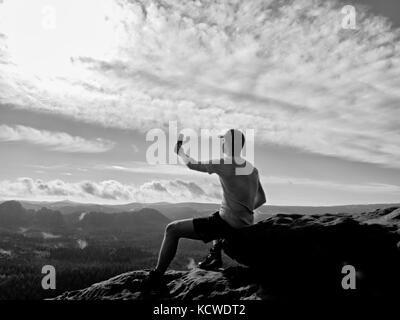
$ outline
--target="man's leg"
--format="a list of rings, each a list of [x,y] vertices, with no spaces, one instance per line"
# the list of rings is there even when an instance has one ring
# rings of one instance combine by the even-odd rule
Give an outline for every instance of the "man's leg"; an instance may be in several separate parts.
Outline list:
[[[202,261],[198,264],[199,268],[207,270],[216,270],[222,267],[223,264],[222,259],[222,242],[219,238],[218,240],[213,240],[212,246],[210,249],[209,253],[203,261]]]
[[[164,237],[159,254],[157,265],[155,269],[161,274],[164,274],[174,257],[176,253],[177,248],[180,238],[186,238],[190,239],[199,240],[199,238],[194,229],[193,224],[193,219],[187,219],[175,221],[167,225],[164,235]]]

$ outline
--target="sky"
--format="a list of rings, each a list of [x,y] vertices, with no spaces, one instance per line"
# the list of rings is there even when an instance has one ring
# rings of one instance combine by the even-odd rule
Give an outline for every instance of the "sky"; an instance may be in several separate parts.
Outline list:
[[[162,1],[104,0],[2,0],[0,6],[0,199],[63,200],[98,203],[220,201],[221,193],[218,177],[191,171],[180,164],[153,164],[146,156],[153,142],[145,139],[152,130],[163,130],[171,141],[176,137],[167,133],[171,120],[177,123],[178,131],[190,129],[198,133],[205,129],[221,132],[231,127],[254,131],[254,154],[251,158],[258,170],[270,205],[332,205],[400,202],[400,3],[396,0],[359,0],[349,1],[301,0]],[[354,29],[343,28],[344,5],[353,5],[356,13]]]

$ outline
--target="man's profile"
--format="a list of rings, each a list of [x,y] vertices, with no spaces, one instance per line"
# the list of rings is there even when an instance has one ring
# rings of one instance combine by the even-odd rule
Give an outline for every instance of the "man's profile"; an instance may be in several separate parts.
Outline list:
[[[207,217],[196,218],[173,221],[167,225],[159,254],[157,265],[149,274],[142,284],[142,290],[157,289],[162,283],[163,275],[175,256],[179,239],[184,238],[203,241],[205,244],[214,240],[214,244],[207,259],[199,266],[205,268],[217,268],[222,266],[221,256],[218,241],[234,235],[235,230],[254,224],[253,211],[266,202],[265,194],[260,183],[258,171],[254,166],[241,157],[241,152],[245,142],[245,135],[237,129],[230,129],[222,137],[222,150],[225,156],[221,159],[199,162],[187,155],[182,147],[183,137],[178,140],[175,151],[183,160],[189,169],[211,174],[217,174],[223,190],[221,206],[218,211]],[[237,168],[250,167],[247,175],[237,174]]]

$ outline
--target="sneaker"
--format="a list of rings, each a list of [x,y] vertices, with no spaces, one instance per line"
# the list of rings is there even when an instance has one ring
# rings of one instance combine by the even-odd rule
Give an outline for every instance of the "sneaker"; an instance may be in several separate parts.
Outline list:
[[[158,271],[158,270],[154,269],[149,272],[149,273],[147,277],[141,282],[140,289],[141,292],[160,291],[163,289],[164,283],[163,278],[163,274]]]
[[[212,246],[209,253],[203,261],[198,264],[198,267],[205,270],[217,270],[223,266],[221,250],[218,247],[217,249],[213,247]]]

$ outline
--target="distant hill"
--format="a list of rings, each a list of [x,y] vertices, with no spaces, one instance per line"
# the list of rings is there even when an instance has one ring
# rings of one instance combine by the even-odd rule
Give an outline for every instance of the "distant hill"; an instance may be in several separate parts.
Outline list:
[[[21,204],[27,209],[39,210],[44,207],[49,209],[56,210],[60,211],[63,215],[78,212],[94,211],[95,212],[104,212],[111,213],[124,211],[128,211],[132,209],[137,209],[142,207],[140,206],[131,206],[127,208],[123,206],[112,206],[97,204],[92,204],[78,203],[70,201],[47,202],[33,201],[21,201]]]
[[[302,214],[307,215],[322,214],[331,213],[329,214],[342,213],[357,214],[365,212],[374,211],[378,209],[387,208],[400,205],[400,203],[393,204],[360,204],[350,205],[328,206],[268,206],[263,206],[259,211],[265,214],[275,214],[279,213],[290,214]]]
[[[34,213],[32,221],[34,226],[41,229],[58,230],[66,228],[66,224],[62,215],[59,211],[51,210],[47,208],[43,207]]]
[[[22,226],[28,224],[29,218],[27,210],[17,201],[7,201],[0,204],[0,227],[15,227]]]
[[[49,230],[60,230],[65,228],[65,222],[61,213],[44,207],[36,211],[31,209],[26,209],[17,201],[7,201],[0,204],[0,227],[6,228],[17,229],[22,227],[39,229],[44,231]]]
[[[127,231],[156,230],[162,229],[171,221],[158,211],[153,209],[145,208],[137,211],[129,212],[124,212],[112,214],[108,214],[103,212],[91,212],[82,214],[77,225],[85,229],[125,230]]]
[[[119,205],[110,205],[78,203],[69,201],[47,202],[25,201],[21,201],[21,203],[25,209],[39,210],[44,207],[53,210],[60,211],[64,216],[69,215],[74,215],[71,217],[66,218],[73,221],[77,219],[81,213],[88,212],[96,212],[111,213],[128,212],[146,208],[158,210],[169,219],[173,220],[178,219],[182,219],[209,214],[219,209],[219,204],[209,203],[194,203],[190,202],[184,203],[168,203],[164,202],[156,203],[131,203]]]
[[[159,211],[170,220],[183,219],[199,216],[204,216],[216,211],[220,208],[218,203],[199,203],[193,202],[171,203],[164,202],[154,203],[131,203],[119,205],[111,205],[91,204],[75,203],[70,201],[50,202],[42,202],[20,201],[24,208],[37,210],[43,207],[54,210],[60,211],[63,215],[76,213],[77,214],[84,212],[100,212],[109,213],[128,212],[146,208],[154,209]],[[286,214],[302,214],[309,215],[331,213],[331,214],[342,213],[356,214],[394,206],[399,206],[400,203],[395,204],[363,204],[332,206],[279,206],[265,205],[257,210],[260,214],[256,215],[256,222],[272,215],[281,213]]]
[[[160,202],[156,203],[131,203],[119,205],[86,204],[67,201],[50,202],[14,201],[7,201],[0,204],[0,227],[36,226],[46,230],[59,229],[66,226],[80,227],[85,226],[88,230],[106,228],[113,228],[137,230],[136,226],[141,225],[154,228],[158,230],[171,220],[184,219],[209,215],[219,209],[219,204],[213,203],[197,203],[193,202],[175,203]],[[369,204],[363,205],[319,206],[262,206],[255,216],[255,223],[277,214],[290,214],[313,215],[346,213],[347,214],[358,214],[396,206],[400,204]],[[80,221],[83,213],[85,216],[84,222]],[[115,217],[108,216],[111,214],[115,215]],[[128,213],[136,213],[131,215]]]
[[[83,206],[80,204],[68,203],[68,210],[65,210],[65,203],[23,203],[23,205],[17,201],[6,201],[0,204],[0,227],[8,229],[29,228],[44,231],[60,231],[66,227],[73,228],[82,228],[85,230],[118,230],[130,232],[143,232],[152,231],[161,232],[170,221],[169,219],[156,209],[146,208],[124,212],[115,212],[121,207],[117,206],[110,208],[110,206],[104,207],[96,205],[87,205]],[[102,211],[89,211],[92,209],[101,207]],[[130,206],[131,209],[136,206]],[[47,207],[41,206],[45,204]],[[84,207],[85,211],[81,211]],[[65,212],[62,215],[61,211]],[[53,210],[56,208],[60,210]],[[40,208],[35,210],[34,208]],[[107,213],[110,212],[114,214]]]

